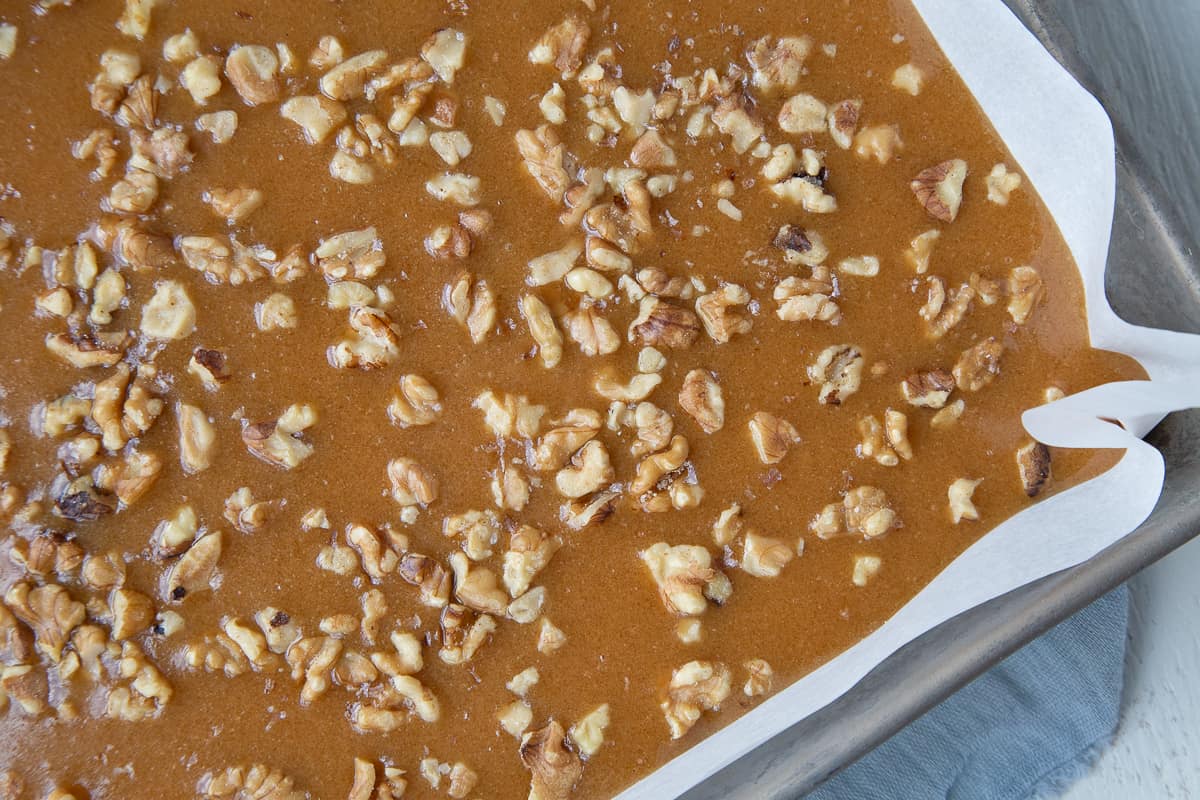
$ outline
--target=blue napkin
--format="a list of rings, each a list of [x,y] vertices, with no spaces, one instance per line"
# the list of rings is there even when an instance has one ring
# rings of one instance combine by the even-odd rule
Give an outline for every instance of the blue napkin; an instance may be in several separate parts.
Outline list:
[[[1097,746],[1111,738],[1119,718],[1128,612],[1128,589],[1122,586],[1023,648],[808,795],[807,800],[1023,800],[1052,782],[1064,788],[1085,769]]]

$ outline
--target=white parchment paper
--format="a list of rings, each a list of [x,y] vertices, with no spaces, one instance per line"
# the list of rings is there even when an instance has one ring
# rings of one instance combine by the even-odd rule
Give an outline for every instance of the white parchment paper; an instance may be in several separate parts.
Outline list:
[[[619,800],[663,799],[678,795],[845,693],[891,653],[948,619],[1025,584],[1087,560],[1132,531],[1150,514],[1160,494],[1165,469],[1159,452],[1139,439],[1168,412],[1200,405],[1200,336],[1140,328],[1118,319],[1105,298],[1104,275],[1115,203],[1116,171],[1113,132],[1105,110],[1053,58],[1000,0],[913,0],[930,30],[972,91],[1055,218],[1081,270],[1093,345],[1133,356],[1144,366],[1151,380],[1107,384],[1024,413],[1026,430],[1049,446],[1116,448],[1126,450],[1119,463],[1102,476],[1037,504],[998,526],[966,551],[876,632],[683,754],[620,795]],[[1124,429],[1100,418],[1121,420]]]

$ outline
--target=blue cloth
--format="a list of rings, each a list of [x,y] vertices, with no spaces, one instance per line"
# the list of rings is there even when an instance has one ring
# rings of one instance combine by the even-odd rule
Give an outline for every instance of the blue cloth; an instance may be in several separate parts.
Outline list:
[[[1119,718],[1128,612],[1128,590],[1122,586],[1023,648],[808,795],[807,800],[1024,800],[1050,780],[1063,784],[1062,777],[1078,774],[1097,746],[1113,735]]]

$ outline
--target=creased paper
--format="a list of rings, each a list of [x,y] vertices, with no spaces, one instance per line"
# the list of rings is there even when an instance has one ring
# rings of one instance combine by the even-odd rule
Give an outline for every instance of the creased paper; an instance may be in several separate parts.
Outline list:
[[[1168,412],[1200,405],[1200,336],[1134,327],[1116,317],[1105,297],[1104,274],[1115,204],[1116,171],[1113,132],[1105,110],[1054,59],[999,0],[913,0],[928,26],[975,96],[1058,223],[1083,278],[1091,338],[1094,346],[1127,354],[1141,362],[1151,380],[1106,384],[1025,413],[1023,420],[1030,434],[1054,447],[1122,448],[1126,453],[1115,467],[1093,480],[1045,500],[1007,520],[974,544],[874,633],[621,794],[619,800],[675,797],[837,698],[896,650],[948,619],[1025,584],[1087,560],[1132,531],[1150,514],[1160,494],[1165,470],[1160,453],[1139,439]]]

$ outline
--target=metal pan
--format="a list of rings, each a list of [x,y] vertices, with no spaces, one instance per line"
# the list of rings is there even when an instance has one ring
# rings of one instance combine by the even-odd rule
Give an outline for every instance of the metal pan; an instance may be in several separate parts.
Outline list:
[[[1200,114],[1195,107],[1200,87],[1200,55],[1190,44],[1200,37],[1200,7],[1143,0],[1110,0],[1101,4],[1081,4],[1068,0],[1005,0],[1052,53],[1105,104],[1113,118],[1118,144],[1118,201],[1106,282],[1111,305],[1120,316],[1136,324],[1200,334],[1200,267],[1195,260],[1200,233]],[[1200,410],[1170,415],[1147,438],[1164,455],[1167,470],[1164,490],[1154,513],[1133,533],[1089,562],[1024,587],[948,622],[898,651],[842,698],[788,730],[683,796],[687,800],[796,798],[871,749],[995,663],[1200,533]]]

